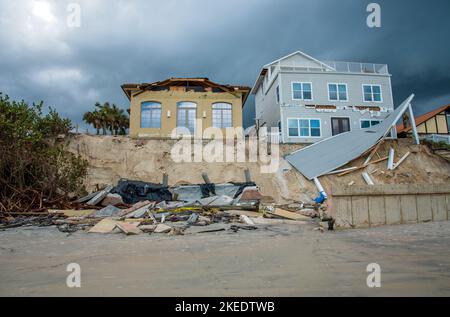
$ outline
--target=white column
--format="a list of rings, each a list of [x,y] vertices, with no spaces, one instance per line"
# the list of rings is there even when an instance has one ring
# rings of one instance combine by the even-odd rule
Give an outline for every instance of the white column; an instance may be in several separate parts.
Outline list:
[[[414,139],[415,137],[416,144],[420,144],[420,142],[419,138],[415,121],[414,114],[412,109],[411,102],[408,107],[409,113],[409,120],[412,127],[413,133]]]

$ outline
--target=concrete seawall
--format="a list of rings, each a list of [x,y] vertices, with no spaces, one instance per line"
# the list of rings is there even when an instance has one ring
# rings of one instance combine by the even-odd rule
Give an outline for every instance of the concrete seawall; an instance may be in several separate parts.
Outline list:
[[[395,185],[355,186],[337,186],[333,188],[332,197],[333,214],[336,219],[336,224],[338,228],[346,228],[350,227],[359,228],[387,225],[449,220],[450,210],[450,184],[401,184]]]

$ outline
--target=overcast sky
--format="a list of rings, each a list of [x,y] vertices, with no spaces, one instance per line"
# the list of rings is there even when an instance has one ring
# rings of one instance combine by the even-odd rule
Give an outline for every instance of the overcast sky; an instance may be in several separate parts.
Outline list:
[[[167,0],[93,0],[79,1],[53,0],[0,0],[0,91],[14,99],[24,99],[29,102],[44,100],[45,104],[53,107],[80,125],[83,112],[92,109],[96,101],[116,103],[124,109],[128,108],[128,101],[121,90],[120,84],[158,81],[170,77],[207,77],[217,82],[252,86],[262,65],[297,50],[302,51],[319,59],[382,63],[389,64],[396,104],[413,92],[417,95],[414,103],[415,113],[420,114],[450,102],[450,0],[400,0],[378,1],[350,0]],[[382,28],[371,29],[366,26],[366,5],[374,1],[381,5]],[[73,28],[67,27],[67,7],[72,2],[79,3],[81,10],[81,27]],[[246,123],[252,120],[253,97],[245,107]]]

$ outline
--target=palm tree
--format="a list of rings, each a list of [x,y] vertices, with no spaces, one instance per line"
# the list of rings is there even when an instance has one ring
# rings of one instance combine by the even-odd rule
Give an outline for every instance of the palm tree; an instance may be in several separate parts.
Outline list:
[[[129,118],[126,113],[122,110],[118,120],[119,132],[120,135],[126,135],[126,131],[129,127]]]
[[[107,135],[108,123],[109,118],[108,117],[109,109],[110,107],[108,102],[107,102],[102,105],[98,102],[95,105],[96,108],[98,108],[102,130],[103,135]]]
[[[126,130],[129,126],[129,119],[125,111],[114,104],[110,105],[107,101],[102,105],[98,102],[94,105],[97,109],[92,112],[88,112],[84,114],[83,119],[86,123],[94,125],[97,130],[97,134],[99,134],[101,128],[103,135],[106,135],[108,130],[109,130],[112,135],[116,135],[120,134],[124,135],[126,134]]]
[[[100,131],[100,129],[102,126],[101,122],[101,118],[100,113],[96,110],[91,112],[90,111],[85,113],[83,116],[83,121],[87,123],[88,124],[92,124],[96,130],[96,134],[99,135]]]
[[[118,135],[120,129],[124,128],[124,124],[125,126],[125,130],[127,126],[128,128],[128,118],[125,114],[124,110],[119,108],[114,104],[113,104],[110,110],[110,112],[112,115],[113,119],[111,122],[111,129],[114,130],[114,135]]]

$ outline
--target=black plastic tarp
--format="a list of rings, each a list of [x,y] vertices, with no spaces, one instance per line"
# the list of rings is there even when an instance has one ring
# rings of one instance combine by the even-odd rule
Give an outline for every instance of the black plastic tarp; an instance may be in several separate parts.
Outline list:
[[[125,203],[130,204],[134,204],[140,201],[144,201],[146,200],[159,202],[164,201],[172,201],[172,195],[168,188],[160,184],[157,184],[139,181],[135,181],[123,179],[119,181],[117,186],[112,189],[111,193],[115,193],[121,195]]]

